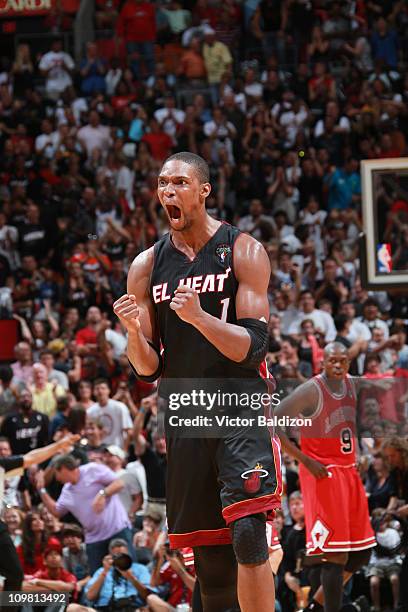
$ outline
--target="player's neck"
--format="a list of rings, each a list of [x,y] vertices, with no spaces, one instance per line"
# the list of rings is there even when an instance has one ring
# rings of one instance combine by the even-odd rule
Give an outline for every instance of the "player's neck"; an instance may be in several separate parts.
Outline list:
[[[333,393],[338,395],[342,393],[344,389],[345,378],[339,379],[330,378],[325,374],[327,373],[323,373],[323,376],[325,380],[327,386]]]
[[[187,254],[188,256],[197,254],[200,250],[212,237],[221,225],[221,222],[218,221],[206,214],[205,217],[194,222],[193,226],[184,231],[172,232],[171,233],[172,242],[177,249]]]

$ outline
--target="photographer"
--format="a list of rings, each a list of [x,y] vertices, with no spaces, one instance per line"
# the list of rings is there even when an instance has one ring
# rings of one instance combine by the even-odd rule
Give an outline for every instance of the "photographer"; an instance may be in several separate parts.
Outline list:
[[[98,611],[106,611],[119,610],[123,612],[132,612],[137,608],[146,605],[146,600],[149,594],[156,590],[150,586],[150,574],[145,566],[133,562],[129,554],[127,541],[117,538],[112,540],[109,545],[109,554],[103,558],[103,566],[97,570],[88,583],[85,590],[86,598],[90,600]]]

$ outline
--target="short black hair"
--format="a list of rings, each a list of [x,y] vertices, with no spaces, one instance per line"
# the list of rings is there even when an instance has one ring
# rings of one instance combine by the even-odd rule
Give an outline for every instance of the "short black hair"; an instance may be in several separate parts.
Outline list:
[[[344,331],[348,322],[350,321],[350,317],[344,314],[338,314],[334,319],[335,326],[337,331],[340,332]]]
[[[184,151],[172,155],[164,161],[163,166],[170,161],[181,161],[190,165],[193,166],[196,172],[201,183],[208,183],[210,180],[210,172],[209,167],[206,161],[200,156],[190,152]]]
[[[107,385],[110,390],[110,385],[108,380],[104,378],[98,378],[94,381],[93,386],[94,388],[99,385],[103,384]]]
[[[0,380],[4,383],[8,384],[7,383],[11,382],[12,379],[14,374],[12,368],[8,365],[2,365],[4,366],[0,366]]]

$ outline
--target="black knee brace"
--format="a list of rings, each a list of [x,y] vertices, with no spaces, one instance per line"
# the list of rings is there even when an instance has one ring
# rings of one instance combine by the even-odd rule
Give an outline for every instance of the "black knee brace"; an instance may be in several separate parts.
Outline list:
[[[368,564],[371,556],[371,548],[365,550],[349,552],[348,560],[345,566],[345,571],[350,573],[354,573],[360,569],[364,566]]]
[[[231,532],[233,547],[237,561],[242,564],[261,564],[268,560],[269,555],[266,537],[266,519],[264,514],[257,514],[248,516],[238,519],[231,524]]]

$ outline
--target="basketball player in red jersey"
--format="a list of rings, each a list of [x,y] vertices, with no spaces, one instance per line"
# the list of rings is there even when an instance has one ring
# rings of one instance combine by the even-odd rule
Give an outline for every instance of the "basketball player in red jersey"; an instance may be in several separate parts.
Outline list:
[[[114,303],[114,311],[128,331],[128,358],[137,376],[143,380],[153,381],[160,378],[159,395],[168,400],[170,383],[175,380],[178,391],[191,380],[200,380],[204,389],[210,380],[237,381],[237,390],[243,392],[267,392],[259,370],[267,352],[269,307],[267,295],[270,273],[269,259],[261,244],[236,228],[211,218],[206,211],[205,202],[211,190],[208,164],[199,156],[185,152],[173,155],[163,164],[158,181],[158,197],[168,217],[170,231],[151,248],[139,255],[132,264],[128,277],[128,292]],[[280,504],[281,489],[279,447],[266,428],[236,427],[222,437],[190,438],[176,435],[167,428],[167,514],[170,546],[174,548],[189,546],[194,549],[195,564],[204,612],[223,612],[240,608],[241,612],[274,612],[274,580],[269,558],[266,519]]]
[[[323,563],[316,567],[320,580],[313,580],[321,585],[308,609],[329,612],[338,612],[341,608],[343,585],[355,571],[367,563],[371,553],[370,549],[376,545],[375,537],[370,523],[366,494],[356,468],[356,381],[348,375],[349,361],[346,348],[341,343],[331,343],[325,348],[323,372],[300,386],[274,410],[277,416],[286,415],[290,417],[300,415],[311,420],[313,425],[301,427],[300,450],[284,434],[280,435],[283,449],[295,458],[300,464],[299,473],[304,502],[307,546],[307,555],[315,557]]]

